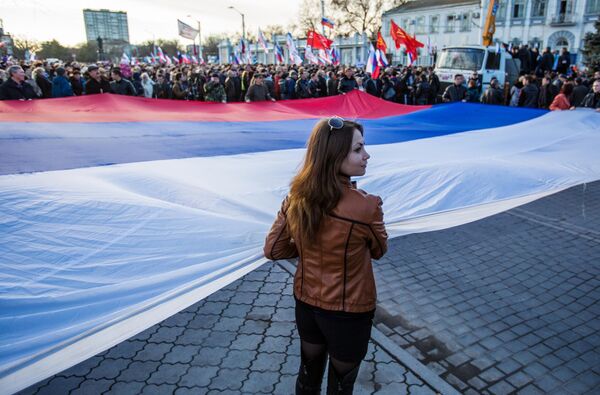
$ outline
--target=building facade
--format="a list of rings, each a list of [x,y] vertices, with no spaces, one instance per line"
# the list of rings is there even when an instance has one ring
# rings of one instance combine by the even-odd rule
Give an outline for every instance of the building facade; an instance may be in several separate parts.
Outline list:
[[[585,34],[594,30],[594,22],[600,15],[600,0],[500,0],[500,6],[497,13],[494,41],[518,45],[526,43],[534,47],[542,48],[549,47],[553,50],[567,47],[573,56],[573,62],[582,63],[581,51]],[[432,64],[433,58],[429,53],[447,46],[482,44],[482,30],[488,10],[489,0],[418,0],[409,2],[385,12],[382,17],[382,33],[395,62],[406,63],[406,57],[402,50],[396,50],[390,34],[390,24],[392,20],[423,43],[429,42],[429,51],[425,48],[420,49],[420,56],[418,64]]]
[[[122,11],[112,11],[104,9],[97,10],[85,9],[83,11],[87,42],[95,41],[100,37],[108,44],[124,44],[129,43],[129,35],[127,13]]]

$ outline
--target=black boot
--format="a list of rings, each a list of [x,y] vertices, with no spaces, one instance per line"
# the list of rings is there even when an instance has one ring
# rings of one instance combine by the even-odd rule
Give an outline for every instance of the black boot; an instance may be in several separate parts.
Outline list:
[[[301,356],[301,362],[299,372],[296,383],[296,395],[320,395],[321,385],[327,359],[327,354],[326,352],[316,358],[309,360],[302,355]]]
[[[344,375],[342,376],[338,375],[330,361],[328,369],[327,395],[352,395],[355,382],[359,372],[360,364],[355,367]]]

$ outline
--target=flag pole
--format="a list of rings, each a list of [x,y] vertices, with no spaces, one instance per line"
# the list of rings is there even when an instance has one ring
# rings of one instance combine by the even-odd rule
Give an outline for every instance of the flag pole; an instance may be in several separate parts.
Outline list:
[[[324,0],[321,0],[321,8],[322,20],[322,22],[324,17],[325,19],[324,6]],[[321,22],[322,28],[322,33],[324,37],[325,35],[325,25],[322,23]]]

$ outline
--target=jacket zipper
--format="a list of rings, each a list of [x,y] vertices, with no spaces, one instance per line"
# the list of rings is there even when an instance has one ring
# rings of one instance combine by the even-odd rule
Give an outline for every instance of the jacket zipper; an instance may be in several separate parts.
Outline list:
[[[350,228],[346,242],[344,254],[344,271],[343,286],[342,305],[342,309],[344,312],[345,308],[345,297],[346,291],[347,269],[347,255],[348,247],[351,235],[354,225],[352,222]]]

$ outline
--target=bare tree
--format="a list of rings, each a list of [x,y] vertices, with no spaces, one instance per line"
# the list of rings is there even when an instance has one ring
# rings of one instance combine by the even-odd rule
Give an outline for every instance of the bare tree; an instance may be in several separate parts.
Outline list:
[[[335,23],[335,34],[348,35],[355,33],[361,33],[366,32],[373,40],[381,26],[382,13],[392,8],[405,3],[410,0],[325,0],[325,12],[327,17],[333,19]],[[299,28],[305,31],[320,26],[321,12],[321,0],[303,0],[300,7],[299,18]]]
[[[26,51],[28,50],[31,52],[36,52],[36,53],[40,51],[41,47],[40,43],[36,41],[23,36],[16,36],[13,42],[13,52],[15,57],[19,59],[23,59]]]

